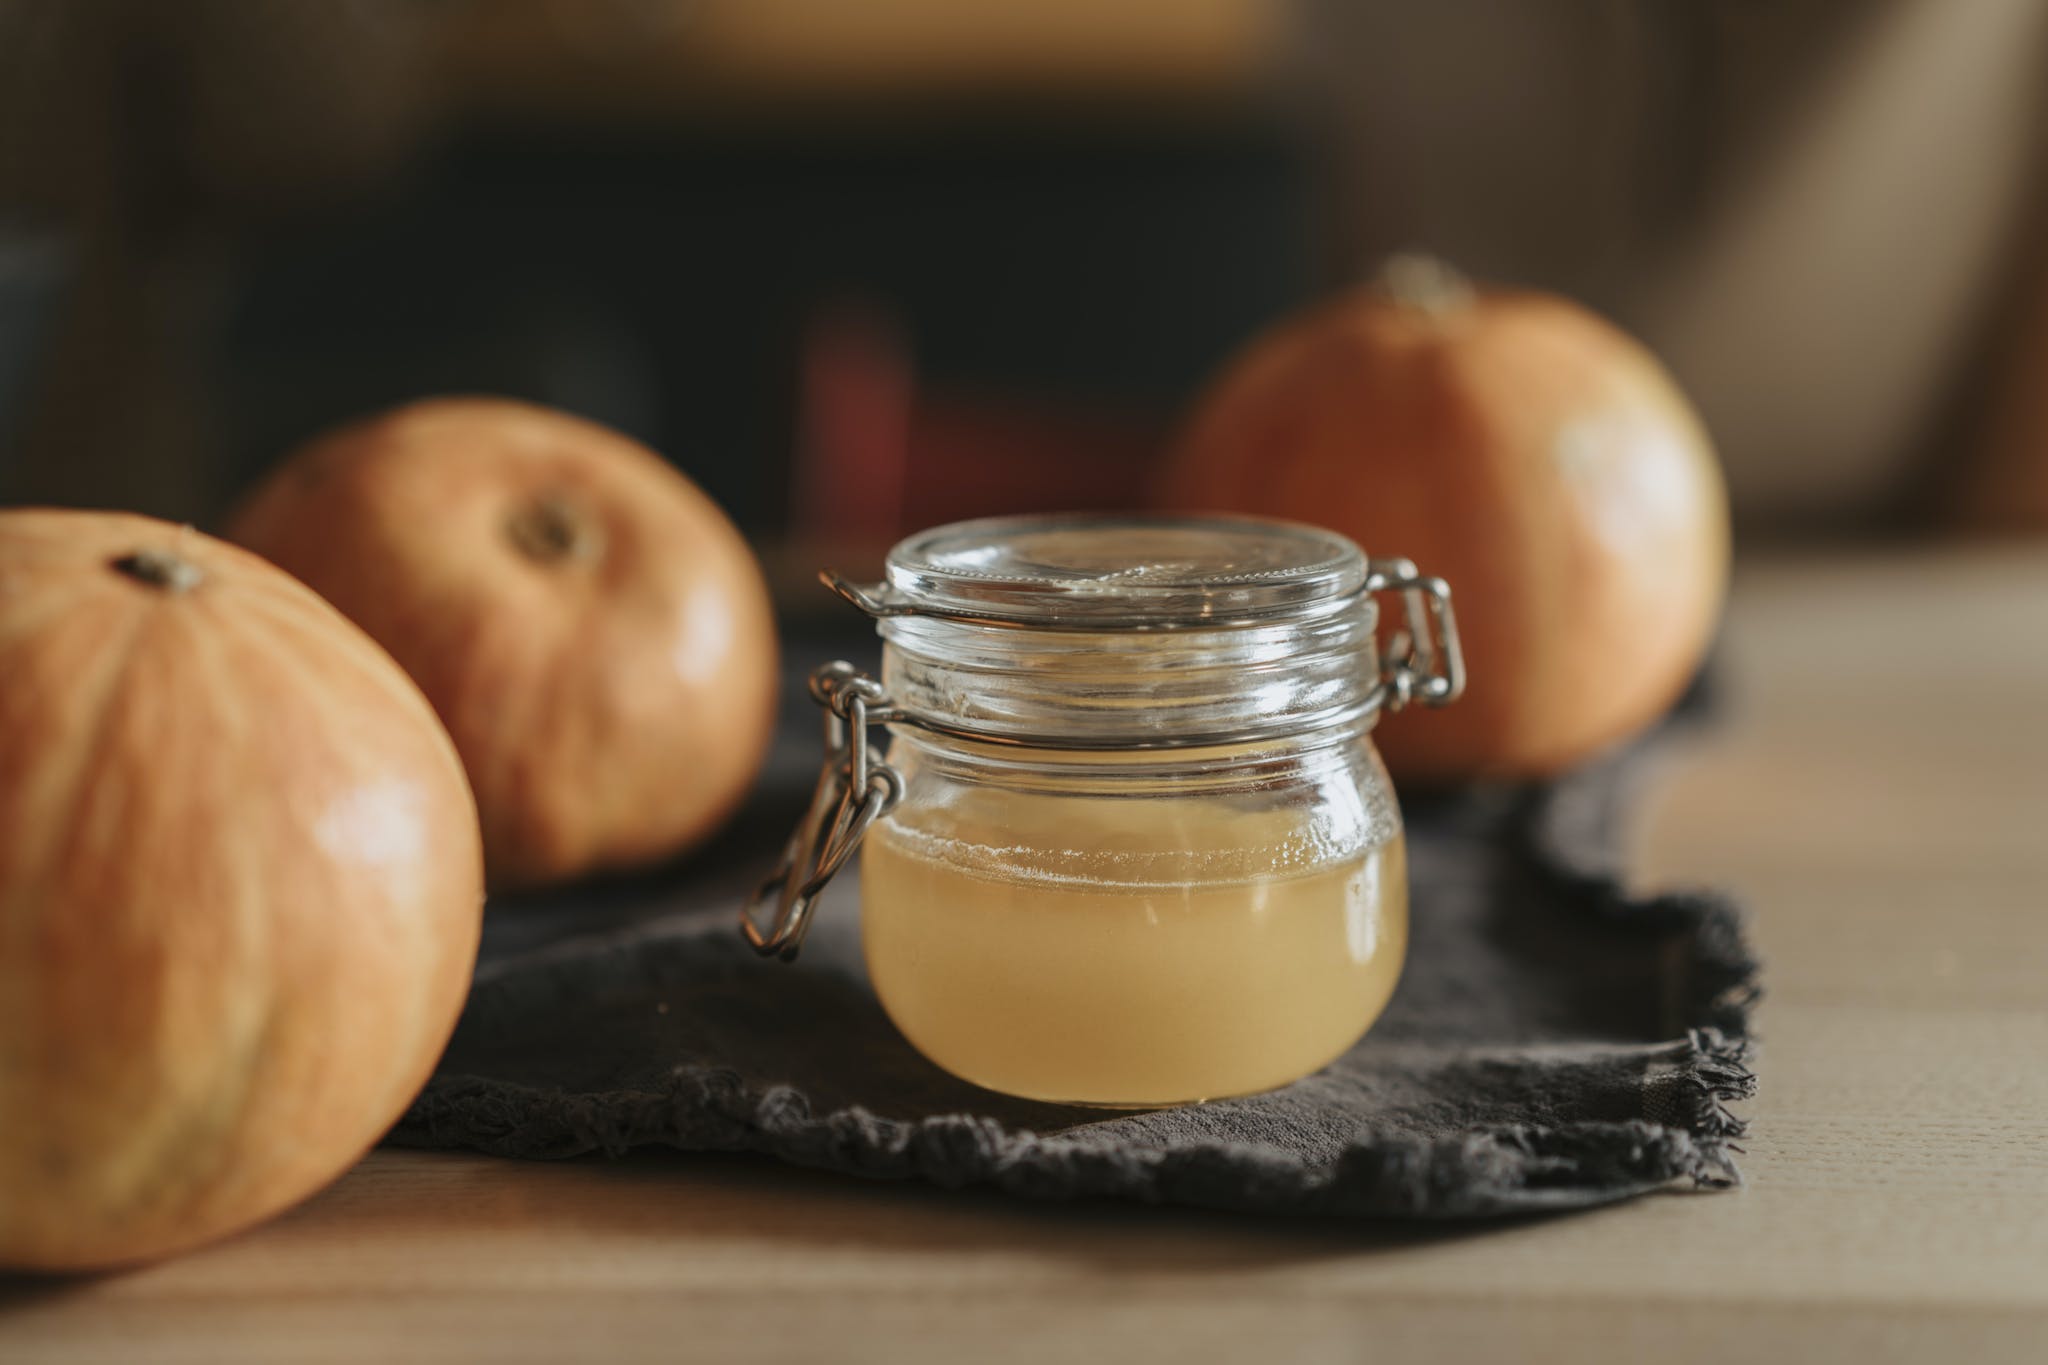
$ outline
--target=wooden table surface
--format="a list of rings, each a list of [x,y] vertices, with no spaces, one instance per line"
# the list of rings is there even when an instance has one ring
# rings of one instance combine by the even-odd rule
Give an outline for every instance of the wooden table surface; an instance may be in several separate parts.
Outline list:
[[[1677,760],[1647,815],[1642,876],[1733,884],[1752,904],[1769,987],[1744,1189],[1724,1194],[1672,1193],[1589,1214],[1448,1233],[1291,1223],[1112,1205],[1040,1206],[786,1169],[761,1160],[675,1155],[537,1166],[455,1155],[378,1152],[325,1194],[268,1227],[166,1266],[91,1282],[0,1285],[0,1361],[560,1360],[623,1358],[848,1361],[1303,1361],[1419,1358],[1558,1361],[2048,1361],[2048,615],[2048,551],[1926,551],[1755,563],[1740,573],[1730,629],[1731,705],[1726,723]]]

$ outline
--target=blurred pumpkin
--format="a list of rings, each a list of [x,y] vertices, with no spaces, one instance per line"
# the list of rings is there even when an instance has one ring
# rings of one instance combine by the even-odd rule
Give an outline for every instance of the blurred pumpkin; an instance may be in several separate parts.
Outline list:
[[[1276,515],[1342,530],[1376,555],[1405,557],[1450,582],[1471,677],[1459,706],[1386,716],[1376,737],[1392,771],[1419,783],[1548,776],[1651,724],[1674,700],[1702,661],[1722,607],[1729,549],[1725,493],[1707,436],[1683,394],[1648,350],[1571,300],[1535,292],[1475,290],[1453,271],[1427,258],[1396,258],[1377,280],[1288,321],[1251,343],[1210,387],[1163,471],[1157,497],[1168,506]]]
[[[1947,449],[1940,467],[1948,520],[1961,531],[1989,535],[2039,535],[2048,531],[2048,388],[2040,381],[2048,372],[2048,245],[2037,247],[2035,263],[2009,304],[2011,311],[1991,364],[1978,376],[1971,447],[1958,459]]]
[[[291,457],[243,505],[228,534],[304,580],[380,641],[419,683],[451,732],[478,796],[490,881],[500,887],[546,884],[591,871],[645,863],[679,852],[715,829],[751,786],[772,735],[778,679],[773,616],[763,576],[743,538],[712,501],[659,457],[619,433],[564,413],[495,398],[445,398],[419,402],[326,435]]]
[[[416,687],[381,649],[314,594],[258,558],[184,528],[121,513],[0,511],[0,1012],[0,1266],[48,1271],[93,1268],[153,1258],[239,1230],[298,1201],[343,1171],[384,1133],[424,1082],[449,1037],[468,985],[480,932],[483,869],[474,809],[455,751]]]

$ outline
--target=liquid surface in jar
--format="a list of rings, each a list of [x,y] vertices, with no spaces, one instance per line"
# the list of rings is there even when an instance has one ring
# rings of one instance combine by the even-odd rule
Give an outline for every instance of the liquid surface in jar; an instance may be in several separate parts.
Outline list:
[[[1375,1021],[1392,994],[1406,949],[1407,903],[1404,846],[1392,812],[1352,812],[1351,829],[1331,831],[1328,814],[1222,798],[1090,798],[974,788],[946,804],[884,819],[868,834],[863,855],[863,933],[871,977],[888,1014],[913,1045],[952,1073],[991,1089],[1042,1100],[1114,1106],[1162,1105],[1252,1093],[1289,1083],[1337,1058]]]

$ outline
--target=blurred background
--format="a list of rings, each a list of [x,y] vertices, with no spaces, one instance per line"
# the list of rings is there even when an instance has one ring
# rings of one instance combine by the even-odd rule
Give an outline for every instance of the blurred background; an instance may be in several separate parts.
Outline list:
[[[2042,187],[2048,0],[1453,0],[1425,5],[1305,0],[219,0],[0,0],[0,501],[129,507],[210,524],[263,465],[321,427],[419,394],[468,389],[528,397],[588,414],[649,441],[713,493],[776,560],[815,566],[819,541],[868,544],[957,515],[1130,502],[1191,392],[1253,330],[1401,248],[1427,247],[1479,276],[1579,297],[1648,340],[1697,399],[1725,458],[1745,539],[2048,528],[2048,247]]]

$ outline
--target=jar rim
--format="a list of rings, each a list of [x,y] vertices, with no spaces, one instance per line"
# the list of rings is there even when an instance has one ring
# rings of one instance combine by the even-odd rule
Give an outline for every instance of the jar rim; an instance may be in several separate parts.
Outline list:
[[[947,524],[907,537],[890,550],[882,583],[866,589],[836,582],[841,593],[875,616],[927,616],[1051,630],[1202,630],[1308,620],[1355,609],[1368,579],[1368,561],[1355,543],[1335,532],[1290,521],[1225,515],[1059,513],[986,518]]]

